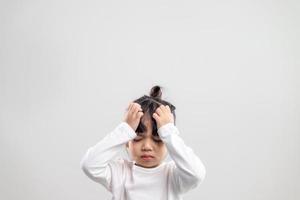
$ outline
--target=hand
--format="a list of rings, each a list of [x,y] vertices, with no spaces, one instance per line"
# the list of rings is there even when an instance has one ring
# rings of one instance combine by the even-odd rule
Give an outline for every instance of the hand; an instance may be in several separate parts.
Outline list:
[[[135,132],[139,124],[140,120],[144,113],[143,112],[140,104],[133,102],[131,102],[126,110],[125,116],[124,117],[124,121],[130,125]]]
[[[172,114],[169,106],[160,105],[156,110],[154,114],[153,112],[153,117],[156,121],[157,125],[157,129],[158,129],[164,125],[171,122],[172,123],[174,123],[174,118],[173,114]]]

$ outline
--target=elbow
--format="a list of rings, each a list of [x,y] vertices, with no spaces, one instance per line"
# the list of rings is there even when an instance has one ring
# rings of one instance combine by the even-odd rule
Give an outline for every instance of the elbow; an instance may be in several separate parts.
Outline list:
[[[81,159],[80,163],[80,167],[86,175],[90,176],[91,172],[89,171],[91,171],[91,167],[90,160],[91,160],[89,156],[90,150],[90,149],[88,150],[87,151]]]
[[[99,172],[98,172],[96,168],[89,164],[86,159],[82,159],[80,163],[80,167],[82,171],[83,171],[85,175],[89,177],[89,178],[93,180],[97,178],[95,177],[97,177]]]
[[[88,157],[88,153],[90,152],[87,152],[82,158],[80,162],[80,167],[83,172],[88,176],[90,177],[92,174],[92,167],[90,163]]]
[[[80,162],[80,167],[82,171],[86,174],[90,173],[89,172],[89,168],[85,159],[83,158]]]
[[[105,176],[106,176],[107,165],[105,164],[100,164],[92,160],[86,156],[84,156],[80,162],[80,167],[84,174],[88,176],[89,178],[98,182],[100,180]]]
[[[203,166],[199,169],[198,169],[194,177],[194,184],[197,186],[204,181],[206,174],[206,170],[204,166]]]

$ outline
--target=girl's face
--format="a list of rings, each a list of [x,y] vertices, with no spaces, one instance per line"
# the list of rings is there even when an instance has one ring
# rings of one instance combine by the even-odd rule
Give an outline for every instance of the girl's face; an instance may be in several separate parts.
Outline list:
[[[166,157],[167,151],[166,147],[162,140],[157,136],[153,136],[152,133],[152,128],[150,120],[150,118],[145,116],[143,118],[143,122],[147,128],[147,132],[146,132],[142,135],[136,137],[132,140],[128,142],[126,146],[128,147],[130,153],[133,160],[135,160],[136,164],[136,165],[141,166],[146,168],[150,168],[158,166],[164,159]]]

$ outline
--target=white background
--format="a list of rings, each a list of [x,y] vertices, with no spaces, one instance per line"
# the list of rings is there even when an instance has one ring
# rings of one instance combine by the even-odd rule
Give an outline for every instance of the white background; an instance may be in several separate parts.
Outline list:
[[[163,98],[176,105],[177,125],[186,144],[194,150],[206,166],[207,174],[203,183],[185,195],[186,200],[202,199],[209,200],[296,200],[300,199],[300,91],[300,39],[300,5],[299,1],[152,1],[80,1],[76,0],[22,1],[1,0],[0,7],[0,200],[66,200],[90,200],[109,199],[110,195],[103,187],[87,178],[81,170],[79,163],[87,148],[95,144],[122,121],[125,109],[130,101],[148,93],[155,83],[164,87]]]

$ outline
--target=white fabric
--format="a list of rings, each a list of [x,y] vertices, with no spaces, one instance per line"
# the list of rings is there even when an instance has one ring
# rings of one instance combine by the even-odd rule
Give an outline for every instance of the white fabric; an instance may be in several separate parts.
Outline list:
[[[187,146],[179,135],[179,131],[173,123],[166,124],[158,129],[158,133],[161,139],[166,145],[171,161],[167,162],[163,161],[160,165],[154,168],[145,168],[135,165],[135,161],[133,161],[118,157],[120,152],[126,148],[125,144],[136,137],[135,131],[125,122],[121,122],[118,126],[95,145],[89,148],[83,157],[80,163],[82,169],[87,176],[94,181],[103,185],[112,195],[112,200],[178,200],[182,199],[182,194],[194,188],[203,181],[206,173],[205,167],[199,158],[195,154],[191,148]]]

